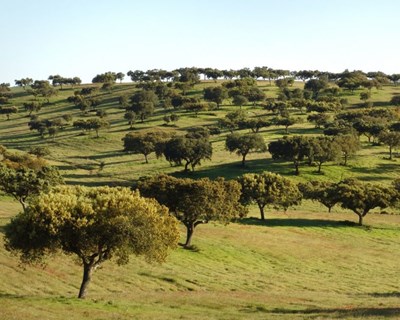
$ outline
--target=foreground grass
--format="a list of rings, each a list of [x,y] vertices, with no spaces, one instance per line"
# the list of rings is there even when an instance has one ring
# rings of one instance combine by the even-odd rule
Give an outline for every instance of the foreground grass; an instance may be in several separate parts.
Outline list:
[[[328,214],[318,206],[310,205],[312,212],[292,211],[287,214],[279,213],[268,213],[268,220],[264,223],[253,217],[226,226],[210,224],[200,226],[196,232],[194,240],[197,250],[191,251],[180,249],[173,252],[164,265],[149,265],[138,258],[133,258],[128,265],[119,267],[107,262],[95,275],[89,291],[89,298],[84,301],[76,299],[81,278],[81,268],[74,263],[72,257],[58,256],[50,258],[46,268],[36,267],[19,268],[17,259],[4,250],[0,243],[0,302],[2,319],[208,319],[349,319],[366,318],[371,319],[398,318],[400,314],[398,261],[400,261],[400,216],[373,214],[366,216],[367,227],[356,227],[351,221],[355,221],[355,215],[336,209],[336,213]],[[3,199],[0,214],[1,232],[4,225],[19,208],[15,203]],[[254,209],[252,215],[258,215]]]

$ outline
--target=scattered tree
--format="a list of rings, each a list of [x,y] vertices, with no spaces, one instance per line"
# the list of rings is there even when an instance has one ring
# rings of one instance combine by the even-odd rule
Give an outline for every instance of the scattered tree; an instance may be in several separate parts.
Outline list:
[[[6,227],[5,238],[5,245],[7,250],[18,253],[22,263],[28,264],[42,261],[46,255],[59,251],[77,256],[83,268],[83,278],[78,297],[85,298],[94,271],[106,261],[115,256],[117,264],[127,264],[130,254],[143,255],[149,261],[164,262],[169,250],[176,247],[179,235],[176,219],[168,214],[168,210],[153,200],[142,198],[138,192],[133,192],[127,188],[116,188],[104,187],[90,188],[78,186],[71,186],[56,189],[47,194],[43,193],[28,206],[25,211],[16,216]]]
[[[227,136],[225,144],[226,148],[229,152],[236,152],[240,156],[242,156],[242,161],[241,163],[244,168],[245,165],[245,160],[247,155],[251,152],[265,152],[267,149],[263,137],[255,133],[251,134],[247,134],[243,135],[235,133],[232,133]]]
[[[342,181],[338,184],[337,193],[340,203],[343,208],[351,210],[358,215],[359,219],[358,223],[361,227],[363,223],[363,218],[367,215],[369,211],[377,207],[383,209],[391,205],[395,198],[394,190],[380,185],[362,182],[356,179],[347,179]]]
[[[174,214],[176,218],[184,224],[187,230],[186,235],[185,248],[190,248],[194,231],[197,226],[212,221],[217,221],[227,223],[233,219],[243,216],[245,212],[243,207],[239,204],[240,192],[240,185],[234,181],[226,181],[222,178],[213,181],[207,178],[197,180],[176,178],[166,175],[159,175],[140,181],[137,186],[143,196],[147,197],[154,198],[161,204],[169,208],[170,212]]]
[[[262,172],[264,173],[257,174],[253,173],[245,174],[237,179],[242,187],[241,203],[245,205],[252,203],[256,203],[260,211],[261,219],[265,221],[265,213],[264,209],[268,204],[276,208],[284,207],[285,212],[289,206],[298,205],[301,201],[301,194],[295,184],[288,179],[276,174],[268,172]]]

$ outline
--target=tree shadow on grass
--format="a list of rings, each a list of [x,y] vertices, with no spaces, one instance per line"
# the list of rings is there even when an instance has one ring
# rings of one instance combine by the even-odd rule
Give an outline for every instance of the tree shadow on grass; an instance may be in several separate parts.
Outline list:
[[[391,292],[376,292],[368,294],[370,296],[378,298],[388,298],[393,297],[400,298],[400,291],[393,291]],[[400,317],[400,314],[399,315]]]
[[[284,219],[278,218],[274,218],[263,220],[256,218],[249,217],[251,218],[247,218],[241,219],[237,222],[245,225],[252,225],[270,227],[319,227],[323,228],[330,227],[352,227],[357,226],[357,223],[348,220],[342,221],[331,220],[317,219],[290,218],[289,219],[285,218]]]
[[[264,159],[246,160],[245,166],[241,165],[240,157],[238,157],[235,155],[231,155],[230,158],[236,158],[239,160],[236,162],[209,166],[203,169],[200,167],[196,167],[196,171],[192,173],[187,173],[188,177],[194,178],[198,178],[209,177],[210,179],[214,179],[218,177],[223,177],[226,179],[236,179],[237,177],[247,173],[261,173],[264,171],[268,171],[285,175],[294,175],[294,170],[292,164],[287,162],[276,161],[271,159]],[[181,173],[177,175],[185,175]]]
[[[288,315],[288,314],[299,315],[313,315],[321,317],[334,318],[345,318],[354,317],[358,318],[375,317],[385,317],[398,318],[400,315],[400,308],[394,307],[378,308],[380,307],[356,307],[354,308],[348,308],[344,309],[340,308],[324,309],[320,309],[316,308],[303,310],[279,308],[271,310],[261,310],[266,313]]]

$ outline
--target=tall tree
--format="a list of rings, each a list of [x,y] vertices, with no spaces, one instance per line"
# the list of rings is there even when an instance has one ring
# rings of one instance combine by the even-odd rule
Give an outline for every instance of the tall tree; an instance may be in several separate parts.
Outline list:
[[[6,249],[18,253],[23,263],[33,263],[42,261],[46,255],[59,251],[77,256],[83,268],[83,277],[78,297],[85,298],[94,271],[106,261],[115,256],[117,264],[128,263],[130,255],[143,255],[149,261],[163,262],[169,250],[176,247],[179,235],[176,219],[168,214],[167,209],[151,199],[144,199],[137,192],[133,192],[127,188],[116,188],[104,187],[90,188],[78,186],[70,186],[56,189],[47,194],[43,193],[30,204],[25,211],[16,216],[6,227]]]
[[[166,175],[159,175],[140,181],[137,186],[143,196],[154,198],[161,204],[165,205],[186,227],[186,239],[184,247],[190,249],[195,228],[210,221],[217,221],[226,223],[245,214],[245,209],[239,204],[240,192],[240,185],[234,181],[226,181],[222,178],[213,181],[207,178],[197,180],[176,178]]]
[[[236,180],[241,184],[242,188],[241,202],[245,205],[252,203],[256,203],[260,211],[261,219],[265,221],[265,207],[269,205],[275,208],[284,208],[285,212],[289,206],[301,204],[301,194],[296,184],[295,184],[288,179],[276,174],[269,172],[262,172],[264,173],[256,174],[254,173],[244,174]]]

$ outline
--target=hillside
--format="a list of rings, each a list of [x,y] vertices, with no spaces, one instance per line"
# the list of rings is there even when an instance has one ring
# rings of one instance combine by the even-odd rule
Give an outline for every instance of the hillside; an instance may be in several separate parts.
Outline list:
[[[269,212],[265,225],[252,218],[224,226],[211,224],[198,227],[195,243],[199,251],[175,250],[164,265],[149,265],[141,259],[133,257],[128,265],[120,267],[108,262],[95,273],[87,301],[81,301],[76,298],[81,278],[81,268],[73,263],[73,257],[60,256],[49,258],[46,268],[28,267],[24,270],[18,267],[18,260],[0,247],[0,299],[2,319],[64,319],[73,317],[81,319],[283,319],[337,318],[348,319],[366,318],[371,319],[397,318],[400,313],[398,301],[400,293],[398,285],[400,281],[397,264],[400,259],[400,216],[372,214],[368,216],[368,227],[357,228],[345,220],[353,220],[352,214],[340,212],[328,214],[316,206],[316,212],[291,211],[286,214]],[[1,228],[19,208],[16,204],[3,199],[0,214]]]
[[[101,103],[92,111],[81,112],[75,105],[66,100],[80,87],[71,88],[65,87],[36,113],[40,119],[54,119],[67,114],[72,116],[72,121],[53,137],[47,135],[43,138],[35,131],[30,131],[28,125],[29,119],[28,114],[22,107],[23,103],[34,100],[33,96],[28,94],[21,88],[13,88],[14,97],[9,102],[18,107],[19,113],[11,115],[8,122],[4,116],[0,126],[0,143],[8,148],[28,151],[31,146],[47,146],[51,152],[49,159],[59,168],[68,183],[92,185],[130,185],[133,180],[141,176],[160,172],[175,173],[183,170],[179,167],[171,167],[169,163],[163,159],[157,159],[153,153],[149,157],[150,163],[145,165],[143,155],[126,154],[123,150],[122,138],[131,131],[124,117],[125,109],[118,104],[118,97],[125,95],[130,96],[136,89],[134,84],[115,84],[111,90],[100,90],[95,96]],[[355,176],[365,180],[375,180],[385,182],[400,175],[395,162],[382,160],[387,156],[387,147],[369,144],[365,137],[361,137],[363,148],[350,163],[348,167],[340,166],[329,163],[324,168],[325,176],[315,175],[315,168],[304,167],[303,174],[299,179],[337,179]],[[212,136],[213,153],[212,161],[205,161],[194,173],[195,177],[208,176],[212,177],[221,176],[232,178],[246,172],[258,172],[266,170],[288,175],[292,173],[291,163],[279,163],[272,161],[269,153],[251,154],[247,157],[249,161],[246,168],[240,168],[240,157],[225,151],[225,136],[230,132],[224,131],[219,135]],[[165,130],[182,134],[190,127],[216,125],[219,119],[224,117],[226,113],[239,108],[226,99],[220,109],[201,112],[197,115],[183,110],[157,108],[154,115],[142,123],[138,120],[134,125],[134,131],[149,130]],[[98,139],[94,132],[82,135],[81,130],[72,127],[72,122],[81,119],[94,118],[99,109],[107,112],[105,119],[110,123],[110,128],[100,130]],[[381,90],[372,89],[371,101],[377,106],[395,107],[387,104],[393,95],[400,93],[400,87],[384,86]],[[321,129],[315,129],[313,124],[306,121],[307,114],[294,110],[292,114],[304,119],[303,123],[297,124],[289,128],[290,134],[322,134]],[[283,136],[285,132],[283,127],[274,126],[261,129],[260,133],[267,143]],[[359,95],[362,90],[357,90],[353,93],[344,91],[341,95],[349,100],[348,110],[358,110],[360,102]],[[243,107],[251,117],[264,116],[269,120],[276,116],[260,107],[249,105]],[[186,94],[201,97],[203,88],[209,86],[216,86],[220,84],[212,81],[203,81]],[[258,81],[258,86],[271,98],[276,97],[279,88],[269,85],[268,81]],[[172,125],[165,125],[162,116],[173,113],[179,115],[181,119]],[[294,87],[303,88],[303,82],[295,82]],[[103,161],[104,169],[100,173],[99,166]],[[248,132],[248,130],[239,130],[239,132]]]
[[[109,262],[96,272],[90,287],[88,300],[76,300],[82,271],[72,257],[60,255],[49,258],[46,268],[35,266],[19,267],[17,258],[5,251],[3,244],[4,227],[20,209],[19,204],[2,195],[0,202],[0,291],[1,319],[136,319],[364,319],[396,318],[400,317],[398,262],[400,258],[400,217],[397,207],[384,211],[376,209],[365,218],[365,227],[356,226],[356,215],[337,206],[328,214],[326,208],[308,200],[284,213],[268,209],[266,222],[260,221],[257,206],[251,206],[249,217],[226,225],[212,223],[199,226],[194,235],[194,250],[176,249],[163,265],[149,265],[141,259],[133,257],[128,265],[119,267]],[[301,165],[301,175],[295,176],[292,162],[272,160],[270,152],[248,154],[245,167],[241,167],[241,157],[224,149],[229,129],[210,136],[213,150],[212,160],[201,163],[194,172],[183,173],[183,166],[175,166],[151,153],[147,164],[143,155],[123,152],[123,139],[128,132],[150,132],[162,130],[180,135],[197,126],[215,126],[227,113],[240,109],[225,98],[219,109],[196,112],[157,106],[153,115],[142,121],[136,120],[132,130],[124,117],[125,109],[118,103],[121,96],[131,97],[138,89],[134,83],[113,84],[112,89],[100,89],[91,97],[98,100],[98,105],[83,111],[68,99],[76,92],[96,85],[65,86],[45,103],[40,111],[31,113],[42,120],[54,120],[66,115],[73,117],[53,135],[45,133],[43,137],[35,130],[30,130],[28,123],[31,119],[22,104],[37,100],[22,88],[13,88],[9,104],[18,107],[18,113],[0,116],[0,144],[14,152],[29,151],[32,146],[46,146],[51,152],[45,159],[59,169],[67,184],[125,186],[130,187],[139,177],[164,172],[175,176],[197,178],[222,176],[230,180],[248,172],[273,171],[298,182],[317,180],[338,182],[345,178],[355,177],[363,181],[389,185],[400,176],[397,148],[393,160],[388,160],[388,147],[360,135],[361,149],[344,166],[337,161],[324,163],[320,174],[315,166]],[[338,97],[348,99],[343,111],[389,109],[399,114],[398,108],[389,102],[394,95],[400,94],[400,86],[384,85],[381,89],[372,88],[370,100],[374,107],[363,107],[360,98],[361,89],[340,92]],[[292,107],[290,114],[302,120],[289,128],[289,135],[317,136],[324,131],[306,120],[309,113]],[[108,128],[99,130],[99,138],[93,130],[83,132],[72,125],[74,121],[95,118],[98,111],[107,112],[103,119],[111,123]],[[275,119],[276,114],[260,105],[249,103],[240,108],[251,118]],[[284,126],[271,125],[259,131],[267,144],[286,135]],[[185,96],[203,98],[203,88],[220,86],[222,81],[200,81]],[[276,98],[280,93],[279,88],[267,81],[257,81],[257,86],[270,98]],[[179,121],[167,124],[162,117],[172,114],[179,115]],[[303,89],[304,82],[296,81],[289,89]],[[241,133],[248,133],[250,129],[237,129]],[[328,112],[332,119],[338,113]]]

